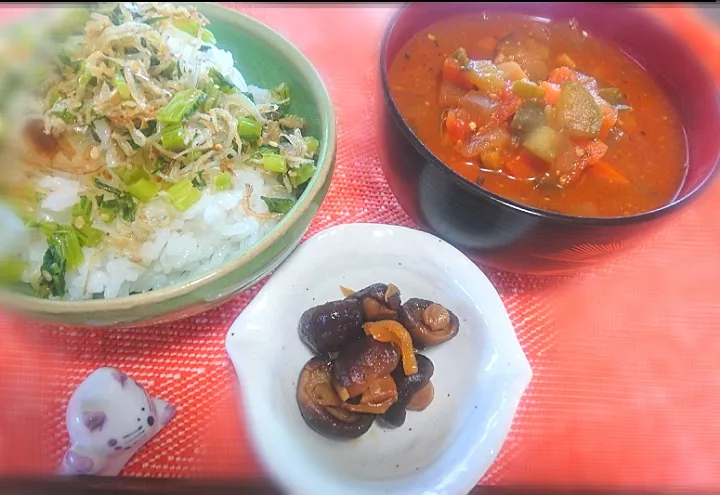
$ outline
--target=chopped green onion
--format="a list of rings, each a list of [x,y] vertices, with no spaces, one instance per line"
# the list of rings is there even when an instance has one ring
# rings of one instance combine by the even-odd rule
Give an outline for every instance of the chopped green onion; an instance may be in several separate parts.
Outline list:
[[[101,206],[101,215],[107,215],[110,208],[114,208],[115,214],[120,213],[123,219],[132,223],[135,219],[138,203],[136,198],[130,194],[123,192],[116,188],[102,182],[96,177],[94,180],[96,187],[116,195],[116,200],[98,201]],[[107,223],[112,220],[106,220]],[[114,219],[114,215],[110,218]],[[112,207],[110,205],[112,201]]]
[[[208,73],[213,82],[216,84],[223,93],[231,93],[237,90],[236,86],[219,71],[215,68],[211,68]]]
[[[20,259],[14,258],[0,260],[0,282],[7,283],[19,282],[26,267],[27,263]]]
[[[263,168],[269,171],[274,172],[285,173],[287,170],[287,165],[284,157],[278,154],[272,154],[266,153],[262,155],[263,159]]]
[[[174,22],[176,28],[184,32],[193,36],[197,37],[201,27],[199,23],[194,21],[188,20],[178,20]]]
[[[289,175],[289,179],[293,187],[296,187],[306,182],[311,179],[315,171],[315,167],[313,164],[307,163],[296,169],[291,171],[295,173],[293,175]]]
[[[261,136],[262,132],[262,125],[253,119],[239,116],[237,126],[238,135],[242,138],[250,140],[257,140]]]
[[[216,177],[215,182],[215,188],[220,191],[232,189],[232,175],[228,172],[222,172]]]
[[[304,138],[304,139],[306,143],[308,152],[312,155],[313,155],[318,152],[319,146],[319,142],[315,137],[309,136]]]
[[[113,79],[113,83],[115,87],[120,95],[122,99],[127,100],[131,98],[131,93],[128,85],[122,73],[116,73]]]
[[[185,128],[181,125],[174,125],[165,128],[162,132],[161,137],[161,143],[164,148],[170,150],[181,150],[186,147],[185,138]]]
[[[154,197],[158,193],[159,189],[157,184],[145,178],[141,178],[136,182],[129,187],[128,190],[129,193],[140,201],[148,201]]]
[[[216,44],[216,39],[213,33],[209,30],[205,28],[203,28],[201,32],[201,38],[204,42],[212,44]]]
[[[156,118],[157,121],[168,124],[178,124],[186,117],[196,110],[205,94],[204,92],[195,89],[181,91],[175,94],[169,103],[157,113]]]
[[[86,247],[93,247],[99,244],[103,238],[104,234],[101,230],[95,228],[89,225],[87,225],[81,229],[75,228],[76,234],[81,246]]]
[[[275,213],[284,214],[288,213],[291,209],[295,202],[291,199],[277,198],[269,198],[261,195],[261,198],[267,205],[270,212]]]
[[[112,13],[109,16],[111,20],[111,21],[115,26],[120,25],[124,23],[124,16],[119,6],[117,6],[113,9]]]
[[[171,202],[179,211],[185,211],[195,204],[201,199],[202,193],[193,186],[192,182],[188,179],[184,179],[170,187],[167,191]]]

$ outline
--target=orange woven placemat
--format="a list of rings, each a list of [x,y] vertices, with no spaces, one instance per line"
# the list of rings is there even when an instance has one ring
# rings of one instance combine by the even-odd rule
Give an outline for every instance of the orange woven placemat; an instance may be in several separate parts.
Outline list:
[[[654,239],[611,264],[577,277],[537,278],[486,270],[501,294],[535,374],[503,450],[483,481],[487,483],[641,486],[720,487],[720,363],[720,342],[716,329],[720,316],[720,294],[716,289],[720,276],[720,221],[720,183],[715,183],[704,195],[670,221]],[[65,448],[64,407],[73,389],[89,372],[100,366],[117,366],[146,386],[153,395],[172,402],[179,411],[174,421],[128,463],[125,476],[265,477],[248,441],[236,381],[224,349],[225,331],[255,293],[253,289],[228,304],[194,318],[167,325],[128,330],[92,331],[38,326],[4,316],[0,317],[0,474],[52,473]],[[367,222],[414,225],[395,200],[383,177],[372,109],[378,100],[378,55],[382,33],[395,8],[387,6],[339,7],[266,6],[230,4],[278,30],[298,46],[318,68],[332,94],[339,126],[338,163],[330,191],[308,235],[338,223]],[[702,52],[719,82],[718,36],[686,9],[658,9],[656,13]]]

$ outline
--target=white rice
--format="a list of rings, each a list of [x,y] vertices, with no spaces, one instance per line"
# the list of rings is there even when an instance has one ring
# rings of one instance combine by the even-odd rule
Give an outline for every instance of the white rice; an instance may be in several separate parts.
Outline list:
[[[84,262],[78,267],[67,271],[65,299],[113,298],[162,288],[210,271],[246,250],[269,232],[279,221],[278,216],[270,216],[268,208],[261,196],[291,198],[285,188],[273,175],[247,165],[236,165],[234,169],[233,190],[215,191],[208,187],[203,190],[201,200],[185,212],[176,211],[162,193],[148,203],[140,205],[137,214],[145,216],[154,228],[141,243],[128,234],[126,246],[107,241],[114,236],[122,241],[120,219],[112,227],[97,221],[92,226],[105,232],[116,230],[97,246],[83,248]],[[29,264],[21,277],[24,282],[35,284],[41,278],[40,268],[48,243],[41,229],[25,227],[9,208],[0,207],[0,228],[11,235],[0,241],[0,257],[18,256]],[[164,41],[188,71],[216,68],[243,90],[250,90],[260,98],[267,94],[266,90],[247,86],[244,78],[235,67],[232,55],[228,52],[214,47],[205,51],[197,50],[200,41],[175,29]],[[85,188],[75,177],[57,173],[42,177],[34,186],[45,196],[39,204],[38,219],[63,224],[72,223],[72,206],[79,202]],[[256,214],[248,213],[244,200],[249,185],[252,189],[248,207]],[[130,227],[126,222],[124,228],[129,231]]]

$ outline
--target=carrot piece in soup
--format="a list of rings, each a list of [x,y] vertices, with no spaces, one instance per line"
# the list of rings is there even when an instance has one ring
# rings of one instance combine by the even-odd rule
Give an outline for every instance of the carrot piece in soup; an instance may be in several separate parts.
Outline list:
[[[547,82],[555,84],[560,84],[571,81],[578,81],[578,77],[576,73],[571,69],[567,67],[563,66],[555,69],[551,71],[547,79]]]
[[[621,173],[615,168],[606,162],[601,160],[597,162],[592,165],[591,170],[595,173],[612,182],[625,185],[629,183],[628,179]]]
[[[559,96],[560,90],[560,85],[544,81],[539,85],[544,91],[544,102],[548,105],[554,106]]]

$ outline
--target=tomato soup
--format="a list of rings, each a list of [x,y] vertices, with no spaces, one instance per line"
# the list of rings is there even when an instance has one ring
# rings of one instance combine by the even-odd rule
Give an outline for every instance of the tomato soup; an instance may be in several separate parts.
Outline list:
[[[415,35],[392,63],[388,75],[390,90],[405,121],[430,151],[454,171],[487,190],[514,201],[537,208],[575,216],[610,217],[638,214],[670,203],[681,186],[686,171],[687,149],[681,121],[669,101],[643,68],[619,50],[584,33],[574,22],[550,22],[513,14],[488,14],[443,20]]]

